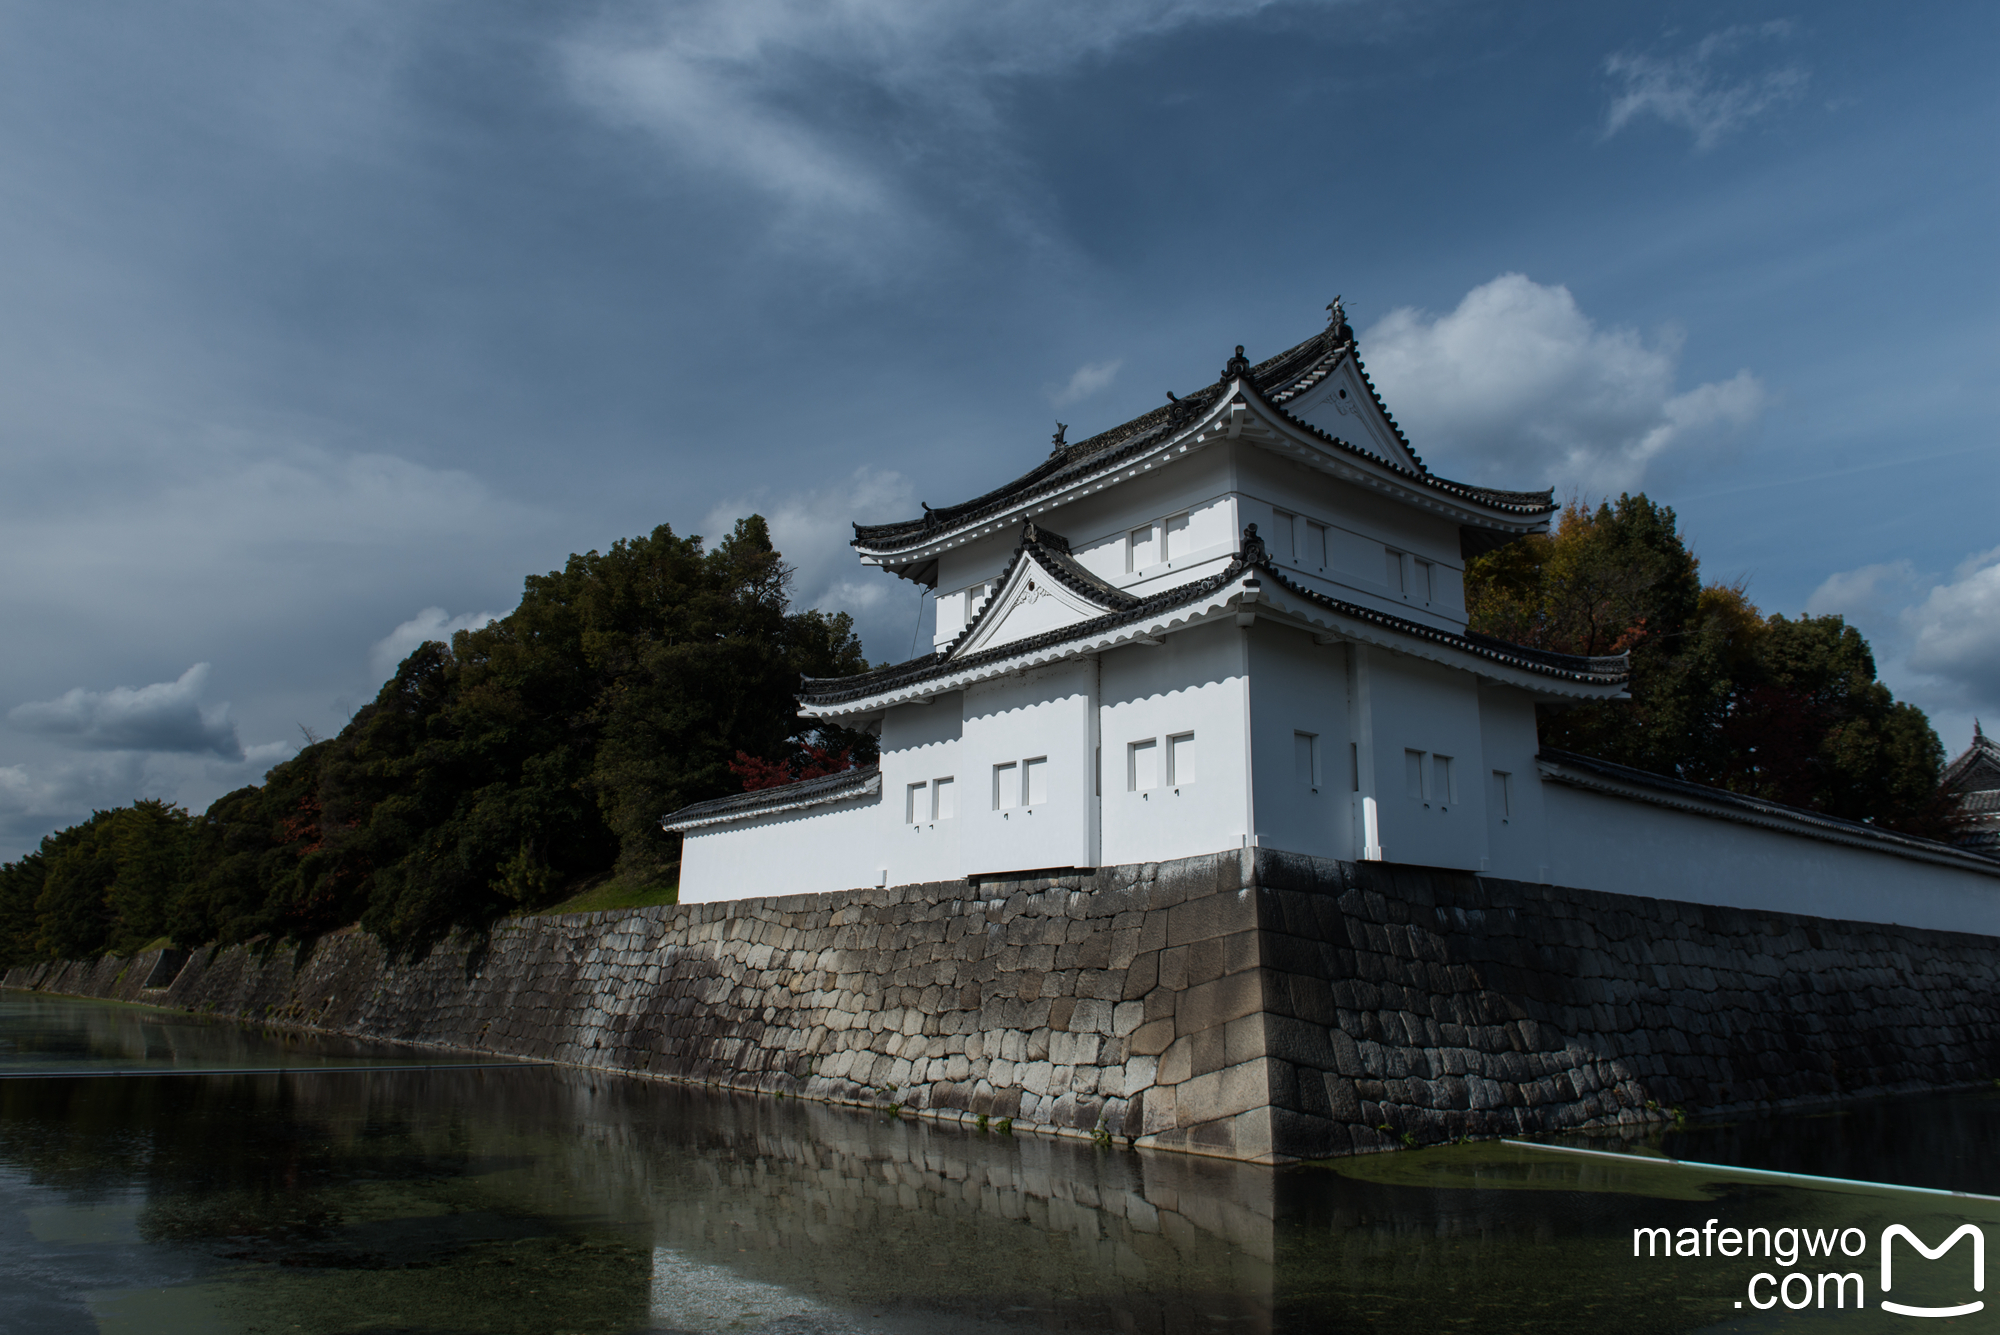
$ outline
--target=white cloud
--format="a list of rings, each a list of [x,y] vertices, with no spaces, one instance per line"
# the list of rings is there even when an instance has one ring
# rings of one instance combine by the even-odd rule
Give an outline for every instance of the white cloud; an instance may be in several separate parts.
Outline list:
[[[1088,363],[1078,367],[1064,387],[1051,396],[1052,405],[1060,408],[1094,395],[1109,385],[1122,367],[1122,360],[1111,360],[1106,362]]]
[[[9,719],[22,730],[58,738],[68,745],[91,750],[209,754],[240,763],[246,757],[226,704],[206,705],[200,699],[210,672],[210,664],[197,662],[173,682],[156,683],[136,688],[120,686],[101,693],[75,687],[53,701],[22,703],[9,711]]]
[[[1601,328],[1581,311],[1567,287],[1540,285],[1519,274],[1505,274],[1468,292],[1454,311],[1436,316],[1407,307],[1393,310],[1364,335],[1361,346],[1371,375],[1421,454],[1442,473],[1505,486],[1555,485],[1597,496],[1639,487],[1653,463],[1730,438],[1758,421],[1769,399],[1760,381],[1748,372],[1676,393],[1680,338],[1669,332],[1649,342],[1634,330]]]
[[[1946,578],[1920,574],[1908,560],[1866,566],[1829,576],[1807,600],[1806,611],[1812,615],[1839,614],[1863,631],[1875,652],[1881,677],[1903,697],[1925,708],[1941,731],[1967,732],[1974,713],[1990,719],[2000,712],[2000,547],[1968,557]]]
[[[1607,139],[1638,119],[1649,116],[1692,133],[1697,151],[1706,151],[1759,114],[1802,96],[1810,73],[1797,63],[1759,70],[1743,68],[1760,45],[1790,38],[1794,26],[1777,20],[1758,25],[1737,25],[1711,33],[1693,46],[1672,55],[1620,53],[1607,58],[1604,71],[1621,86],[1607,110],[1603,134]]]
[[[1009,81],[1068,69],[1145,37],[1255,15],[1282,0],[1105,0],[1084,6],[1055,0],[997,0],[984,4],[941,4],[931,0],[702,0],[671,4],[639,0],[618,6],[567,45],[561,62],[573,95],[607,121],[644,130],[682,156],[773,198],[817,241],[858,233],[876,242],[921,211],[920,197],[902,179],[919,165],[974,175],[1011,170],[1011,159],[1001,146],[996,101]]]
[[[410,619],[402,622],[370,650],[370,666],[377,679],[386,681],[406,657],[422,644],[431,641],[449,642],[457,630],[478,629],[500,618],[506,613],[482,612],[450,616],[443,608],[434,606],[423,609]]]
[[[1955,686],[1967,704],[2000,707],[2000,547],[1971,557],[1954,572],[1953,579],[1933,586],[1921,601],[1908,609],[1902,617],[1910,638],[1909,668]]]

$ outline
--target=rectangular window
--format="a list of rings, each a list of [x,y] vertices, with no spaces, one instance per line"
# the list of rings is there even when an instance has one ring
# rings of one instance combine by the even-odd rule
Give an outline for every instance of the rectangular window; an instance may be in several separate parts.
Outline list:
[[[1018,807],[1020,798],[1019,778],[1016,764],[1010,761],[993,766],[993,805],[995,810],[1010,810]]]
[[[1451,756],[1433,755],[1433,775],[1432,794],[1441,804],[1454,804],[1457,800],[1454,769]]]
[[[1295,561],[1295,536],[1296,516],[1281,510],[1275,511],[1267,546],[1270,553],[1275,559],[1288,562]]]
[[[1159,563],[1157,526],[1149,523],[1132,530],[1128,536],[1128,572],[1137,572]]]
[[[1432,601],[1434,583],[1432,562],[1419,559],[1414,562],[1415,575],[1413,592],[1426,604]]]
[[[1191,550],[1190,527],[1190,516],[1186,513],[1168,517],[1164,522],[1164,559],[1168,561],[1184,560]]]
[[[1167,782],[1171,786],[1192,784],[1196,779],[1195,737],[1192,732],[1169,737],[1168,767]]]
[[[1392,548],[1385,548],[1386,580],[1390,592],[1400,594],[1406,591],[1404,572],[1404,554]]]
[[[981,582],[970,587],[966,592],[966,618],[968,622],[980,610],[989,592],[989,585],[985,582]]]
[[[1027,759],[1023,764],[1024,805],[1033,806],[1049,801],[1048,784],[1048,762],[1046,757]]]
[[[1424,785],[1425,773],[1424,765],[1425,753],[1421,751],[1405,749],[1406,771],[1406,790],[1409,797],[1414,800],[1422,800],[1426,797]]]
[[[1308,521],[1306,525],[1306,546],[1302,560],[1302,564],[1323,570],[1328,565],[1327,526]]]
[[[906,823],[916,823],[925,819],[928,806],[926,790],[928,784],[921,782],[908,785],[906,796]]]
[[[955,818],[957,811],[957,798],[954,777],[948,776],[934,780],[932,786],[932,820],[946,820]]]
[[[1295,731],[1294,740],[1295,778],[1302,786],[1316,787],[1318,783],[1318,766],[1316,750],[1317,737],[1313,734]]]
[[[1131,743],[1128,748],[1128,786],[1131,791],[1143,791],[1159,787],[1159,760],[1157,739],[1147,739],[1142,741]]]
[[[1511,776],[1508,772],[1493,771],[1491,777],[1491,794],[1490,803],[1493,813],[1504,821],[1511,817]]]

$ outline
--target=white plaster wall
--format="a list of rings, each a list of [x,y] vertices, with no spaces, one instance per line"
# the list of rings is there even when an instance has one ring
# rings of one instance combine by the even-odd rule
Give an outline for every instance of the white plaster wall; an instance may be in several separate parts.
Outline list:
[[[888,868],[891,885],[954,879],[960,875],[960,818],[929,819],[933,787],[939,778],[951,778],[958,812],[964,812],[969,789],[962,762],[962,694],[954,691],[926,705],[904,705],[886,710],[880,743],[883,792],[880,840],[872,866]],[[911,784],[922,784],[916,821],[909,820]]]
[[[1548,844],[1543,785],[1534,760],[1539,748],[1534,701],[1528,691],[1484,682],[1477,688],[1480,708],[1487,850],[1485,869],[1505,878],[1540,883],[1548,881]],[[1504,811],[1493,775],[1495,770],[1508,774]]]
[[[877,884],[886,872],[892,885],[918,878],[900,875],[887,862],[888,804],[875,797],[769,816],[740,824],[694,831],[685,836],[682,849],[680,900],[686,903],[721,901],[778,894],[828,892]]]
[[[1242,846],[1248,827],[1248,769],[1244,726],[1246,695],[1244,632],[1230,622],[1200,626],[1165,637],[1158,647],[1125,647],[1101,655],[1102,823],[1101,864],[1110,865],[1175,858]],[[1165,760],[1170,737],[1193,732],[1197,775],[1192,782],[1168,783]],[[1133,791],[1129,763],[1132,742],[1155,741],[1159,783],[1151,789]]]
[[[1474,675],[1410,657],[1370,651],[1374,779],[1384,857],[1391,861],[1477,871],[1487,854],[1480,699]],[[1425,782],[1419,796],[1410,796],[1406,779],[1406,750],[1424,752]],[[1457,793],[1435,791],[1431,759],[1440,754],[1451,758]]]
[[[1094,659],[1078,659],[971,686],[964,693],[960,773],[967,785],[959,807],[960,875],[979,875],[1018,870],[1096,865],[1096,826],[1092,768],[1097,670]],[[1002,810],[995,802],[995,765],[1014,763],[1009,782],[1020,783],[1026,761],[1046,757],[1046,800]]]
[[[1553,783],[1542,784],[1549,835],[1550,881],[1556,884],[1675,900],[1994,935],[2000,935],[2000,877],[1993,877],[1662,808]]]
[[[1345,651],[1342,646],[1316,644],[1309,634],[1261,620],[1250,629],[1250,713],[1253,743],[1253,799],[1256,830],[1261,845],[1328,858],[1356,858],[1361,854],[1353,845],[1351,740]],[[1309,774],[1300,774],[1297,737],[1301,732],[1311,737]]]
[[[1462,630],[1466,623],[1458,528],[1452,523],[1379,498],[1370,492],[1249,445],[1243,445],[1237,471],[1239,525],[1256,522],[1275,563],[1299,581],[1328,595],[1379,607],[1440,628]],[[1308,548],[1306,523],[1310,521],[1327,526],[1327,561],[1322,565]],[[1391,548],[1405,554],[1403,588],[1392,587],[1386,551]],[[1414,557],[1430,562],[1433,576],[1428,599],[1414,581]],[[1280,509],[1297,518],[1289,522],[1277,518]],[[1290,555],[1280,533],[1291,532]]]

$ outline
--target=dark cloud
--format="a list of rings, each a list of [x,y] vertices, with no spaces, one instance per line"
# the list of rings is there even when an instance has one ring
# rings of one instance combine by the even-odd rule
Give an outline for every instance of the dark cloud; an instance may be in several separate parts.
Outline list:
[[[20,704],[9,711],[8,718],[18,729],[53,737],[80,749],[213,755],[227,761],[241,762],[246,756],[226,704],[206,705],[200,699],[210,673],[210,664],[198,662],[176,680],[136,688],[120,686],[101,693],[76,687],[53,700]]]

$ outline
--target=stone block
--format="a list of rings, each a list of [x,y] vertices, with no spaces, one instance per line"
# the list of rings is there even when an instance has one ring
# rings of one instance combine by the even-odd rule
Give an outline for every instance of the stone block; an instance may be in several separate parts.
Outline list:
[[[1192,1074],[1192,1058],[1193,1044],[1191,1038],[1184,1037],[1175,1040],[1166,1047],[1158,1062],[1156,1079],[1158,1084],[1164,1086],[1174,1086],[1189,1079]]]
[[[1269,1100],[1269,1080],[1265,1060],[1256,1060],[1192,1077],[1175,1088],[1177,1125],[1187,1127],[1234,1117],[1243,1112],[1267,1107]]]
[[[1254,898],[1246,894],[1212,893],[1176,905],[1168,910],[1167,945],[1177,946],[1248,931],[1254,932],[1257,927]]]
[[[1127,969],[1120,995],[1120,1000],[1133,1000],[1142,998],[1158,984],[1159,952],[1146,952],[1135,957]]]
[[[1165,1051],[1175,1038],[1175,1022],[1170,1018],[1149,1021],[1136,1028],[1130,1036],[1129,1048],[1132,1054],[1151,1057]]]
[[[1220,1069],[1227,1065],[1226,1029],[1218,1026],[1189,1034],[1187,1038],[1192,1075],[1200,1075]]]
[[[1248,970],[1187,989],[1177,1002],[1176,1017],[1180,1032],[1191,1033],[1207,1028],[1218,1027],[1262,1008],[1263,993],[1261,972]]]

